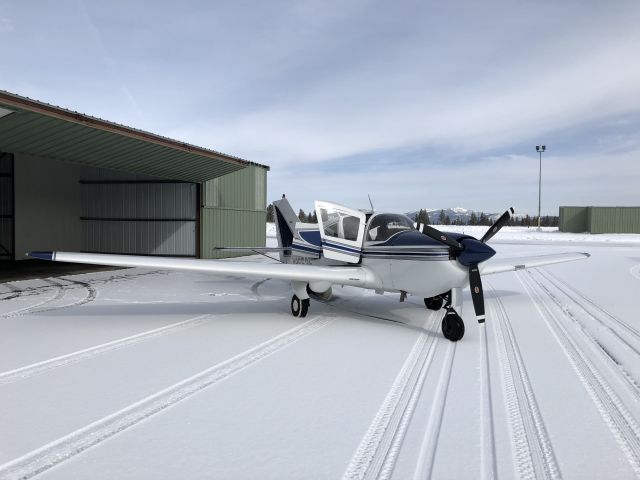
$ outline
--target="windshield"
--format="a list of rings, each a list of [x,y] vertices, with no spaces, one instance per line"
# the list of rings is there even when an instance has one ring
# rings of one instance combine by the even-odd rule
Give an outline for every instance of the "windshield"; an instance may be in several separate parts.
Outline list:
[[[370,221],[366,237],[366,241],[385,241],[394,235],[401,232],[415,229],[414,224],[407,216],[399,214],[376,214]]]

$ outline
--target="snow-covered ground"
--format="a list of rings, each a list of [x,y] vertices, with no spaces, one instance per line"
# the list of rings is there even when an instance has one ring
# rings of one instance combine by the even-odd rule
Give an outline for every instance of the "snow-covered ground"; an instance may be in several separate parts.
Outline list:
[[[527,271],[484,277],[489,319],[484,327],[472,322],[470,295],[465,291],[466,336],[455,344],[443,339],[439,326],[442,313],[427,311],[418,297],[399,304],[398,295],[380,295],[352,288],[334,288],[335,296],[329,303],[312,302],[308,318],[296,319],[289,313],[290,288],[287,282],[132,269],[0,284],[0,478],[248,478],[331,478],[640,478],[640,319],[637,312],[640,289],[640,237],[610,236],[568,237],[556,232],[524,232],[506,228],[492,242],[499,255],[512,256],[579,250],[593,254],[589,260]],[[263,257],[247,257],[245,261],[269,261]]]

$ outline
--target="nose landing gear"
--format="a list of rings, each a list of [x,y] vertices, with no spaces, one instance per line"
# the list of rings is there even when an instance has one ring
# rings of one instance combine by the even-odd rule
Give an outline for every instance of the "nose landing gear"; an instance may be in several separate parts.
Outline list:
[[[464,321],[452,307],[447,307],[447,311],[442,320],[442,330],[444,337],[451,341],[458,341],[463,338],[465,331]]]
[[[442,320],[442,330],[444,337],[451,341],[459,341],[464,336],[465,330],[464,322],[452,304],[454,304],[460,310],[462,305],[461,289],[457,288],[440,295],[423,299],[426,307],[429,309],[437,311],[444,307],[446,312]]]

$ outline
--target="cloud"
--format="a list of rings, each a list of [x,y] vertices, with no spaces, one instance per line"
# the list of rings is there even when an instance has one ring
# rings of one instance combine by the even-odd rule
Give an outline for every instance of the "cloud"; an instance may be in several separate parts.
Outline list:
[[[12,20],[9,18],[0,18],[0,34],[3,33],[8,33],[13,31],[14,30],[14,26]]]
[[[501,211],[511,201],[525,209],[537,208],[537,162],[532,147],[541,142],[551,146],[545,156],[543,203],[556,210],[559,202],[630,202],[639,176],[633,167],[640,143],[640,64],[636,59],[640,46],[640,6],[636,1],[622,0],[612,3],[589,1],[489,2],[349,1],[194,2],[186,5],[160,0],[151,8],[143,2],[70,0],[48,8],[26,2],[8,2],[6,15],[15,21],[14,44],[21,44],[20,52],[0,43],[5,73],[0,75],[4,88],[115,121],[271,165],[270,190],[277,196],[286,190],[306,209],[318,195],[355,205],[370,192],[378,204],[395,209],[459,205]],[[601,178],[609,179],[610,185],[597,184]]]
[[[295,208],[312,209],[312,199],[328,200],[359,208],[368,206],[367,193],[371,194],[377,209],[392,211],[409,211],[421,208],[436,208],[460,206],[496,213],[513,205],[519,213],[537,213],[538,195],[538,157],[534,152],[530,155],[499,155],[480,158],[472,162],[447,164],[440,163],[404,166],[401,162],[391,168],[369,171],[365,169],[347,174],[338,169],[332,171],[312,170],[304,172],[282,169],[269,173],[269,200],[277,199],[285,192]],[[640,148],[623,153],[597,154],[575,156],[544,153],[542,161],[542,213],[558,215],[558,205],[637,205],[637,187],[640,183]],[[613,185],[618,194],[612,196]]]
[[[368,56],[338,70],[327,70],[310,66],[320,79],[316,82],[308,80],[304,88],[292,86],[290,96],[224,116],[198,116],[198,124],[185,125],[170,131],[174,136],[189,137],[194,141],[283,168],[302,163],[321,161],[382,150],[433,146],[450,148],[462,153],[509,147],[522,141],[543,137],[550,132],[640,110],[640,64],[634,60],[640,48],[640,34],[603,29],[592,31],[578,19],[575,25],[564,25],[564,31],[545,31],[537,37],[537,43],[509,51],[502,44],[518,32],[511,31],[481,39],[486,43],[480,59],[468,59],[478,28],[471,28],[466,37],[441,50],[426,43],[430,36],[417,33],[397,39],[382,49],[379,56]],[[527,57],[517,57],[516,50],[529,50]],[[592,35],[598,35],[598,43],[591,42]],[[494,46],[501,54],[488,52]]]

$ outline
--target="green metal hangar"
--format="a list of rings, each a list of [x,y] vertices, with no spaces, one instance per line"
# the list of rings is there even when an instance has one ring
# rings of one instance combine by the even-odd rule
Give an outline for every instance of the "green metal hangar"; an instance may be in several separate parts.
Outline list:
[[[92,117],[0,90],[0,260],[22,260],[26,251],[53,250],[211,258],[223,256],[213,251],[214,246],[264,246],[265,238],[267,166]]]

